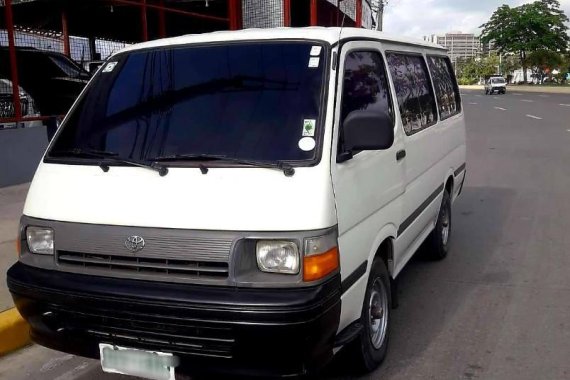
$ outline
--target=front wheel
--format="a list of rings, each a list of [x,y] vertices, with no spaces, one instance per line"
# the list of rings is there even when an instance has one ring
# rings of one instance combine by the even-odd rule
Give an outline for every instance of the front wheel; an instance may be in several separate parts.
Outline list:
[[[387,351],[390,319],[391,297],[390,280],[388,272],[384,263],[381,259],[377,259],[373,262],[366,290],[360,322],[363,326],[362,332],[358,339],[353,342],[352,352],[358,367],[362,371],[367,373],[372,371],[380,365],[386,356]]]

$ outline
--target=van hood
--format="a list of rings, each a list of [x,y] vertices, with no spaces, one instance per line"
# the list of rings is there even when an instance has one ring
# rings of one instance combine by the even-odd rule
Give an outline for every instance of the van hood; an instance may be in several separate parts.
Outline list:
[[[323,163],[315,167],[297,168],[294,176],[288,178],[279,170],[259,168],[211,168],[207,174],[202,174],[198,168],[169,168],[168,176],[160,177],[157,172],[143,168],[112,166],[106,174],[98,166],[69,165],[40,163],[29,191],[24,210],[25,215],[42,219],[93,224],[210,230],[257,231],[288,231],[321,229],[336,225],[336,217],[331,179],[328,167]]]

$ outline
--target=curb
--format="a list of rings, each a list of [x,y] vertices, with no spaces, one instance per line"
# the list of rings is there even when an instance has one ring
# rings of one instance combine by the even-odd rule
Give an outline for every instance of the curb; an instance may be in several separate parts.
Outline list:
[[[12,308],[0,313],[0,357],[10,352],[25,346],[31,343],[29,332],[29,326],[20,315],[16,308]]]

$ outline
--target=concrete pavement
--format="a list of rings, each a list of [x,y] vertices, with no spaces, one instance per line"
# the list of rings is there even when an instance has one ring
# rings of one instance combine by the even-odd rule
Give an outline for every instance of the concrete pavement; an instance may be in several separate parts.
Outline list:
[[[570,95],[538,93],[526,95],[512,90],[501,96],[484,96],[481,91],[464,91],[463,101],[468,125],[467,183],[462,195],[453,209],[453,232],[450,255],[445,261],[433,263],[416,257],[402,273],[400,279],[400,307],[393,312],[389,354],[383,366],[363,379],[510,379],[525,380],[548,379],[570,379],[570,238],[568,231],[570,223],[570,105]],[[36,379],[53,379],[110,380],[122,377],[102,374],[98,362],[55,352],[36,345],[0,359],[0,378],[13,380]],[[350,361],[341,354],[325,376],[329,379],[354,379]]]

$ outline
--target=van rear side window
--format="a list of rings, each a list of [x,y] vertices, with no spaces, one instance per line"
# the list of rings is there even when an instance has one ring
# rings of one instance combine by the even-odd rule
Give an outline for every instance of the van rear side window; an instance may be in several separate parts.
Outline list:
[[[428,62],[429,68],[431,73],[439,108],[440,119],[445,119],[460,112],[461,108],[460,96],[457,84],[454,78],[451,65],[449,58],[438,56],[428,56]]]
[[[420,131],[436,123],[437,121],[437,111],[432,88],[424,59],[421,55],[413,55],[402,53],[386,53],[387,61],[392,76],[405,133],[411,135]]]

